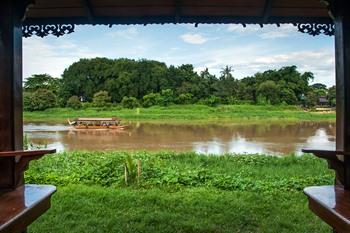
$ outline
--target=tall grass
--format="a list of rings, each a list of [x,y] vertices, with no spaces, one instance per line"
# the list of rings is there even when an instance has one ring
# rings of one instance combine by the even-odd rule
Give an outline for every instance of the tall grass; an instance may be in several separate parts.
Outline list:
[[[105,117],[118,116],[125,120],[136,121],[147,121],[198,122],[226,122],[245,121],[249,122],[266,121],[293,121],[324,120],[335,121],[335,113],[318,113],[306,111],[294,106],[276,106],[268,105],[264,106],[258,105],[224,105],[216,107],[212,107],[201,105],[175,105],[166,107],[155,106],[149,108],[131,109],[126,109],[118,107],[105,108],[90,108],[78,110],[74,110],[69,108],[54,108],[43,111],[29,112],[24,113],[24,120],[30,122],[40,121],[58,123],[66,122],[67,118],[84,117]]]
[[[292,156],[278,157],[255,155],[226,155],[221,157],[200,155],[191,152],[181,153],[161,152],[157,153],[141,152],[70,152],[53,155],[31,163],[30,169],[26,173],[26,180],[30,183],[49,183],[58,185],[58,191],[53,197],[53,204],[50,210],[30,227],[29,231],[34,233],[49,232],[61,233],[70,232],[121,232],[125,233],[144,232],[164,233],[181,232],[187,233],[198,232],[227,233],[274,232],[329,232],[330,228],[308,210],[306,197],[301,193],[304,186],[332,184],[333,174],[328,170],[325,162],[307,155],[299,157]],[[124,164],[127,157],[142,160],[143,170],[139,185],[125,186],[124,179]]]

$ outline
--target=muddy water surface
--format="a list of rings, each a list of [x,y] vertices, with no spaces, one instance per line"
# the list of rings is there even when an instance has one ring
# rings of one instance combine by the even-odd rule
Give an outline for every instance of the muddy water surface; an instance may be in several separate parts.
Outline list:
[[[86,150],[139,150],[156,151],[160,150],[183,151],[194,151],[200,153],[214,154],[235,153],[283,154],[286,154],[295,152],[299,153],[302,148],[334,149],[335,145],[335,124],[331,123],[327,123],[301,122],[303,123],[283,124],[246,124],[216,125],[212,124],[202,125],[182,125],[162,124],[142,123],[130,124],[129,128],[123,131],[105,130],[74,130],[65,125],[52,125],[43,123],[39,124],[25,124],[25,132],[32,143],[37,144],[46,145],[50,148],[55,148],[61,151]]]

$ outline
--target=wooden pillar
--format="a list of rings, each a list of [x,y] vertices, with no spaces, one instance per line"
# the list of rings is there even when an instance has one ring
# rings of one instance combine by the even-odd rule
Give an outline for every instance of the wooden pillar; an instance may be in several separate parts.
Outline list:
[[[22,98],[22,25],[21,21],[25,10],[24,6],[26,1],[16,0],[1,0],[0,3],[0,151],[22,150],[23,144]],[[22,179],[15,174],[14,158],[0,158],[0,189],[13,188]]]
[[[343,151],[350,152],[350,18],[345,8],[341,7],[345,4],[343,0],[339,0],[335,6],[336,11],[335,14],[335,39],[336,73],[336,83],[337,101],[336,122],[337,126],[336,139],[336,149]],[[344,185],[345,189],[350,189],[350,158],[345,156],[343,159],[345,165],[344,178]]]

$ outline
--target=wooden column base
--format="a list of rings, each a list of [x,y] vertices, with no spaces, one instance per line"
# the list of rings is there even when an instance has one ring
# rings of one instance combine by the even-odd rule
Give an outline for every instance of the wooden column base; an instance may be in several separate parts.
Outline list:
[[[314,187],[308,187],[304,189],[304,193],[307,195],[309,202],[309,208],[319,217],[333,228],[334,232],[341,233],[350,233],[350,191],[345,190],[342,186],[316,186]]]
[[[50,208],[51,198],[52,194],[56,191],[56,187],[49,185],[23,185],[11,191],[0,193],[0,233],[21,233],[26,231],[27,226],[31,224],[35,220]]]

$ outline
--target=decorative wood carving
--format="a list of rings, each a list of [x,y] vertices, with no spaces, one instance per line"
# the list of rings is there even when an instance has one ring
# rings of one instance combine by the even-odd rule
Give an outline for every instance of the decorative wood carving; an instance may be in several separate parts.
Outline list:
[[[323,34],[325,35],[332,36],[334,35],[335,25],[333,24],[322,24],[310,23],[304,24],[306,23],[302,23],[294,25],[297,26],[299,32],[306,33],[310,35],[315,36]]]
[[[47,25],[26,25],[22,27],[22,32],[24,37],[30,37],[34,35],[36,35],[40,37],[44,37],[50,34],[51,34],[57,37],[74,32],[75,26],[74,24],[51,24]]]
[[[49,36],[50,34],[59,37],[68,34],[73,33],[75,29],[75,24],[61,24],[57,23],[55,24],[38,25],[32,24],[22,26],[22,32],[24,37],[30,37],[34,35],[41,37]],[[298,31],[302,33],[306,33],[310,35],[315,36],[323,34],[329,36],[334,36],[334,23],[295,23],[292,25],[296,26]],[[113,23],[96,23],[95,25],[107,25],[112,28]],[[249,23],[240,23],[244,28]],[[179,22],[179,18],[177,15],[175,24]],[[278,27],[282,24],[276,23],[275,25]],[[260,25],[262,28],[265,24],[261,23]],[[195,27],[197,27],[199,23],[195,23]],[[148,24],[143,24],[146,25]]]

